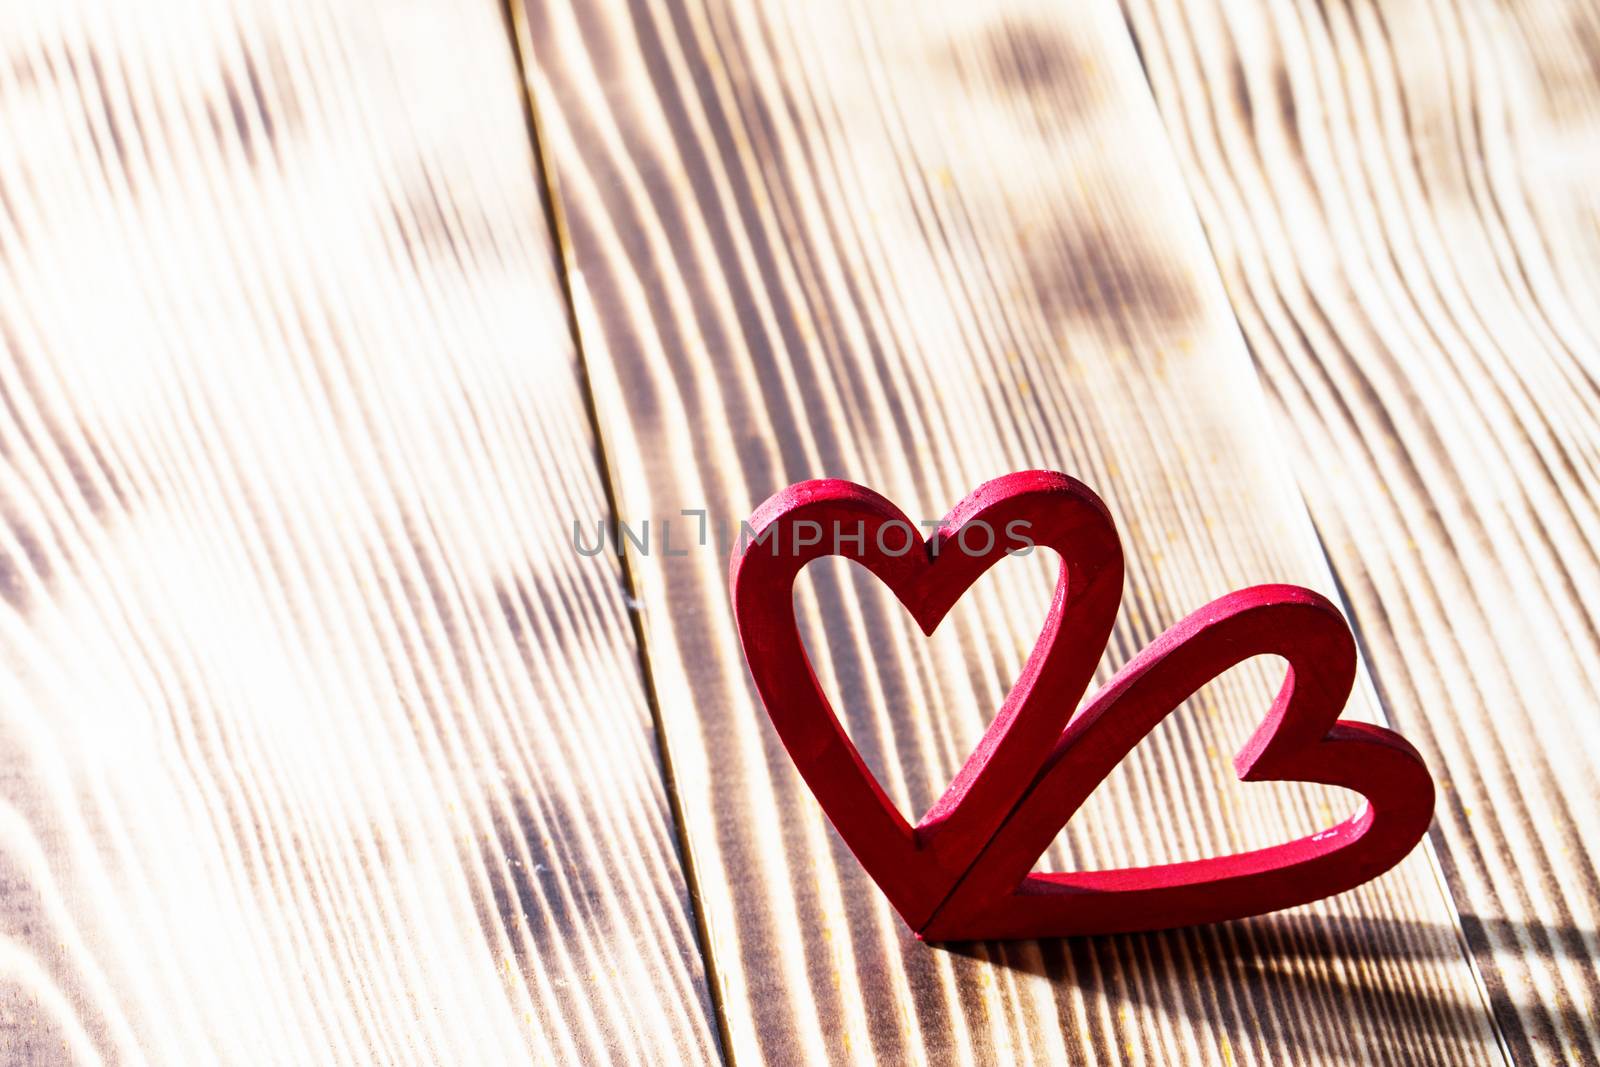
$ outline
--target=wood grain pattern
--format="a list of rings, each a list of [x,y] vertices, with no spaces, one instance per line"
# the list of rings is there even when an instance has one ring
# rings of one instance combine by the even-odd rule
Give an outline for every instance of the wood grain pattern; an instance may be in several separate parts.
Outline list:
[[[1519,1062],[1600,1062],[1600,716],[1600,511],[1596,507],[1600,446],[1600,194],[1600,12],[1589,4],[1127,2],[1128,13],[1232,299],[1297,458],[1301,483],[1398,725],[1422,747],[1446,779],[1438,826],[1446,868],[1508,1043]]]
[[[0,48],[0,618],[0,1062],[483,1063],[712,1060],[717,1042],[616,560],[573,553],[570,523],[606,508],[503,15],[493,3],[204,4],[5,3]]]
[[[739,1062],[1494,1062],[1501,1053],[1427,852],[1351,895],[1268,918],[1162,934],[936,949],[914,942],[826,824],[753,700],[728,610],[724,552],[690,543],[702,508],[722,533],[772,491],[802,477],[834,475],[869,483],[916,517],[935,518],[981,480],[1030,465],[1070,471],[1101,491],[1122,525],[1130,566],[1125,605],[1102,675],[1183,614],[1226,590],[1269,579],[1330,586],[1118,11],[1111,3],[586,2],[528,1],[523,32],[545,151],[566,218],[580,331],[625,520],[676,524],[676,551],[629,549],[728,1045]],[[912,818],[938,794],[986,723],[1036,634],[1052,581],[1043,553],[998,567],[928,642],[873,584],[840,569],[822,570],[797,598],[812,657],[866,760]],[[1258,661],[1229,675],[1161,727],[1107,782],[1048,854],[1053,869],[1147,863],[1269,843],[1322,823],[1347,797],[1233,781],[1224,755],[1250,734],[1277,679]]]

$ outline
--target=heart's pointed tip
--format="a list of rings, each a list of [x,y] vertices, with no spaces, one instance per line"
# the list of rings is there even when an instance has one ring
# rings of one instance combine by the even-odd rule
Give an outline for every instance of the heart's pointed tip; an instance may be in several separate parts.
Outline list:
[[[923,929],[915,933],[915,937],[918,942],[932,946],[941,947],[971,939],[955,937],[935,929]]]
[[[974,924],[973,918],[943,917],[936,915],[915,932],[916,939],[925,944],[944,946],[990,940],[989,931],[983,930],[981,920]]]

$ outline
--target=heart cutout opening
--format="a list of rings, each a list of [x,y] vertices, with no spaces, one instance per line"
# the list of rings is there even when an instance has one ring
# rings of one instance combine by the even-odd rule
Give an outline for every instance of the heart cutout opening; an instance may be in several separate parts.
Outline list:
[[[1026,663],[1048,625],[1062,561],[1054,551],[1042,548],[997,562],[982,573],[928,634],[892,590],[863,564],[842,556],[828,556],[809,563],[794,586],[795,615],[806,655],[824,693],[860,757],[904,819],[916,826],[933,810],[1012,694]]]
[[[1232,757],[1250,738],[1281,689],[1289,665],[1281,656],[1256,655],[1220,674],[1163,718],[1092,791],[1032,867],[1030,874],[1092,875],[1109,870],[1159,867],[1268,848],[1330,828],[1362,806],[1362,796],[1344,788],[1299,781],[1240,781]]]

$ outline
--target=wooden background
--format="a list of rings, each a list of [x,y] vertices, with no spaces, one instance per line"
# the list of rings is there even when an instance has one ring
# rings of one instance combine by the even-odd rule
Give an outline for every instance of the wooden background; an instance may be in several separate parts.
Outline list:
[[[1600,1063],[1600,559],[1600,8],[1442,0],[876,0],[401,0],[269,5],[242,0],[6,0],[0,22],[0,1062]],[[718,536],[785,483],[824,474],[867,482],[917,517],[935,518],[983,479],[1033,465],[1068,470],[1103,494],[1123,530],[1129,580],[1102,678],[1191,608],[1242,584],[1295,580],[1344,599],[1368,663],[1349,715],[1391,721],[1423,750],[1443,788],[1431,840],[1393,872],[1339,899],[1242,922],[1150,935],[933,948],[911,940],[817,810],[754,700],[733,632]],[[1037,557],[996,568],[930,640],[849,565],[820,566],[797,600],[808,645],[866,759],[907,813],[924,809],[960,764],[1034,641],[1052,579]],[[1351,801],[1331,790],[1236,783],[1227,762],[1271,698],[1272,665],[1250,663],[1208,687],[1115,771],[1045,858],[1052,867],[1144,864],[1266,844],[1336,819]],[[653,533],[649,551],[577,551],[617,518]]]

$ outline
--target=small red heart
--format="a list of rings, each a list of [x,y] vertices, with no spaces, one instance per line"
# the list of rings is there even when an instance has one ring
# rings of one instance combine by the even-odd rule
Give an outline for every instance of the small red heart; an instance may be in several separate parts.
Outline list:
[[[1122,557],[1112,519],[1093,491],[1065,475],[1035,471],[1009,475],[981,486],[956,507],[927,542],[892,504],[866,488],[836,479],[801,483],[774,495],[757,510],[730,567],[734,606],[744,652],[761,698],[789,753],[841,836],[909,925],[928,940],[1002,939],[1154,929],[1239,917],[1303,903],[1350,889],[1388,870],[1413,848],[1431,820],[1434,785],[1419,755],[1399,735],[1373,725],[1337,720],[1355,676],[1354,642],[1338,610],[1310,590],[1270,585],[1227,595],[1176,625],[1132,661],[1077,714],[1071,715],[1108,640],[1121,593]],[[995,719],[953,782],[914,829],[902,817],[861,760],[811,670],[793,615],[793,584],[806,562],[848,552],[890,587],[927,634],[980,575],[1020,542],[1009,535],[1021,520],[1027,541],[1059,552],[1061,576],[1039,641]],[[1253,852],[1154,867],[1067,874],[1030,874],[1031,866],[1102,779],[1158,722],[1207,682],[1246,658],[1277,653],[1290,663],[1288,679],[1267,717],[1234,761],[1241,779],[1319,782],[1357,790],[1369,801],[1359,814],[1319,834]]]
[[[1398,734],[1374,725],[1338,719],[1356,675],[1356,647],[1345,621],[1335,607],[1311,590],[1290,586],[1262,586],[1229,594],[1187,617],[1138,655],[1071,720],[1033,786],[920,936],[930,940],[1008,939],[1149,930],[1243,917],[1302,904],[1348,890],[1388,870],[1413,849],[1432,819],[1434,784],[1419,754]],[[1173,709],[1212,679],[1243,660],[1261,654],[1281,655],[1289,664],[1287,678],[1265,720],[1234,759],[1240,780],[1316,782],[1356,790],[1368,799],[1362,811],[1328,830],[1260,850],[1168,865],[1066,874],[1031,874],[1029,870],[1057,833],[1116,764]]]
[[[900,511],[872,490],[841,480],[808,481],[781,491],[757,509],[731,562],[732,595],[741,642],[759,694],[791,757],[842,838],[908,924],[921,929],[1020,799],[1088,686],[1113,624],[1121,593],[1122,556],[1113,521],[1100,499],[1082,483],[1052,471],[1009,474],[979,487],[953,509],[927,541]],[[794,617],[793,581],[807,563],[830,554],[847,554],[885,582],[928,635],[979,576],[1008,553],[1027,547],[1022,539],[1060,554],[1062,570],[1040,638],[997,715],[954,780],[915,828],[901,815],[859,756],[811,669]]]

